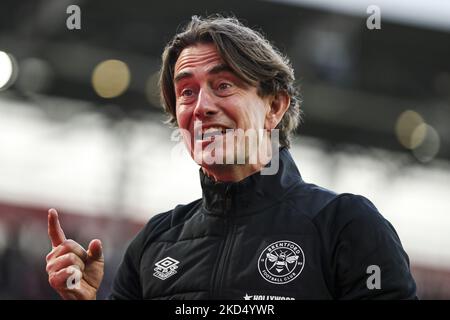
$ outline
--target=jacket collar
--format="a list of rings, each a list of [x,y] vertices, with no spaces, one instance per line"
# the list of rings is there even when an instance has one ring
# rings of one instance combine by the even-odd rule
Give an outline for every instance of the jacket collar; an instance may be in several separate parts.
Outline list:
[[[302,182],[301,176],[289,151],[286,147],[279,148],[279,167],[277,173],[273,175],[263,175],[259,172],[253,174],[238,182],[215,182],[200,169],[200,178],[203,194],[202,198],[203,206],[207,213],[215,215],[226,216],[238,216],[245,215],[257,212],[283,199],[290,189]],[[276,161],[275,157],[272,161]],[[267,166],[271,166],[270,162]]]

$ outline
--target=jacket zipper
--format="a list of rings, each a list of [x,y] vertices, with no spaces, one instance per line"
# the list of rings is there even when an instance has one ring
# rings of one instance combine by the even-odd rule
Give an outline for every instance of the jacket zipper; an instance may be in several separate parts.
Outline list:
[[[226,229],[226,235],[224,244],[221,249],[220,253],[220,257],[214,278],[212,296],[222,298],[221,293],[223,278],[225,267],[233,239],[234,238],[232,230],[234,225],[230,221],[230,217],[226,217],[225,222],[226,226],[225,231]],[[231,206],[231,200],[229,192],[229,185],[225,192],[225,202],[224,215],[228,214],[227,211],[229,211]]]

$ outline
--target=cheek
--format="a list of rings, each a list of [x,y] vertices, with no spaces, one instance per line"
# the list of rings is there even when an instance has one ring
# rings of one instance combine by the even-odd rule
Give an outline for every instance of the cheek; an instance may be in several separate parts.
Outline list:
[[[270,109],[270,106],[265,103],[264,101],[260,100],[258,104],[256,105],[254,110],[257,121],[260,126],[264,127],[265,123],[266,116]]]
[[[190,132],[190,117],[189,112],[186,111],[188,110],[181,110],[181,112],[178,108],[176,114],[179,129],[180,129],[182,134],[183,140],[185,144],[190,151],[191,147],[192,142],[193,144],[192,138]]]
[[[251,100],[239,98],[234,99],[229,99],[224,105],[223,109],[226,114],[226,116],[233,120],[238,127],[247,127],[253,123],[254,116],[252,108],[253,108]]]
[[[190,122],[190,118],[189,113],[185,110],[180,110],[178,108],[176,114],[178,125],[180,128],[188,130],[189,129],[188,127]]]
[[[246,110],[243,114],[242,118],[245,119],[245,125],[258,129],[264,127],[265,115],[266,111],[264,105],[260,104],[256,104],[254,103],[246,106]]]

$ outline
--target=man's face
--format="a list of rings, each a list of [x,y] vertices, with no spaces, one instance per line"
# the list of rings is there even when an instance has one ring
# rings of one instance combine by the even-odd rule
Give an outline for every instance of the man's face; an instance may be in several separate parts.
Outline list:
[[[259,133],[265,128],[266,116],[271,107],[267,98],[261,98],[257,93],[257,88],[247,84],[234,74],[221,58],[213,44],[198,44],[186,48],[182,51],[175,65],[175,72],[174,79],[176,98],[176,117],[189,151],[196,162],[203,166],[208,166],[204,160],[205,154],[213,142],[216,147],[221,146],[220,152],[224,155],[234,154],[235,159],[240,156],[235,154],[240,151],[245,140],[236,140],[236,133],[225,129],[241,129],[245,132],[252,131]],[[219,150],[213,148],[212,155]],[[244,150],[248,150],[248,146],[245,144]],[[247,153],[244,158],[249,158]]]

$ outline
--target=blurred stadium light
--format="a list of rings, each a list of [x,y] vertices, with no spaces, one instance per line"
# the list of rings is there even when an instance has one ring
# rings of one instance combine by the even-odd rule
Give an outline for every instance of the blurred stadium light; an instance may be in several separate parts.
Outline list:
[[[119,60],[112,59],[101,62],[97,65],[94,70],[92,76],[92,84],[96,92],[100,97],[107,98],[112,98],[116,97],[120,95],[128,88],[130,81],[130,72],[127,64]]]
[[[15,61],[14,57],[12,55],[2,51],[0,51],[0,91],[5,90],[14,83],[18,71],[17,68],[17,64]]]

